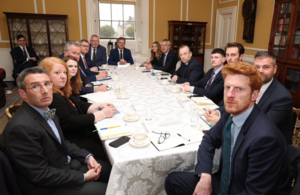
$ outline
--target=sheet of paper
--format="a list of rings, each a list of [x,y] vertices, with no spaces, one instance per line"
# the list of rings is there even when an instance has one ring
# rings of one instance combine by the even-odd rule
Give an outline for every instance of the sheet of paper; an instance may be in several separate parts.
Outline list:
[[[80,96],[88,99],[88,101],[98,104],[110,101],[115,100],[117,99],[117,95],[113,95],[105,92],[95,92],[97,93],[84,94],[86,95],[82,95]]]

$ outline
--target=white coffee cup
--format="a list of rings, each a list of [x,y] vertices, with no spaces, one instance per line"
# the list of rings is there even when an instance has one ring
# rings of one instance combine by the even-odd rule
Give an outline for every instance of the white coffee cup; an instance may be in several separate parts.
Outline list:
[[[120,78],[116,75],[113,75],[112,78],[113,81],[118,81],[119,79]]]
[[[136,119],[137,113],[138,112],[131,110],[133,111],[128,111],[125,113],[126,117],[128,120],[132,120]]]
[[[136,65],[135,68],[135,70],[139,70],[140,69],[139,65]]]
[[[146,134],[142,133],[137,133],[133,135],[133,140],[135,144],[139,145],[143,145],[145,143],[147,136]]]
[[[166,85],[170,82],[168,80],[164,79],[165,80],[161,80],[161,84],[164,85]]]
[[[170,89],[171,92],[178,92],[179,90],[177,86],[172,86]]]
[[[128,96],[127,92],[119,92],[118,97],[118,98],[122,98],[123,99],[128,97]]]
[[[105,69],[109,66],[106,64],[102,64],[102,68]]]
[[[188,99],[189,98],[185,95],[180,95],[180,99],[183,101],[187,101]]]

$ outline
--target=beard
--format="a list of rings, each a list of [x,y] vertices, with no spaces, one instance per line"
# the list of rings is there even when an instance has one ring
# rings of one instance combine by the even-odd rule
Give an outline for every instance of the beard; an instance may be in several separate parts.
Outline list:
[[[236,100],[231,100],[227,98],[225,99],[224,104],[226,112],[227,112],[235,116],[236,116],[242,113],[247,110],[247,109],[251,103],[251,95],[249,98],[249,102],[245,102],[244,104],[240,104],[240,102]],[[235,103],[233,104],[228,104],[230,103]]]

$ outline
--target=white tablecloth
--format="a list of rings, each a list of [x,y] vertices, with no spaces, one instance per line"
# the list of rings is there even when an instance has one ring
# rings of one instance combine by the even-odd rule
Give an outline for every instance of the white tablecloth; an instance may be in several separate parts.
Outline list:
[[[151,143],[147,146],[140,148],[135,147],[127,143],[117,148],[110,147],[108,144],[114,140],[107,140],[103,142],[112,165],[112,169],[106,194],[109,195],[121,195],[125,194],[136,195],[165,194],[164,185],[165,179],[170,172],[177,171],[193,171],[196,164],[196,157],[199,143],[192,144],[163,151],[158,151]],[[122,82],[125,86],[130,98],[126,100],[117,100],[109,101],[116,106],[120,113],[115,115],[110,119],[104,119],[103,123],[118,121],[123,120],[124,113],[129,110],[137,110],[140,119],[136,122],[127,123],[127,126],[134,132],[144,132],[148,134],[148,129],[153,130],[159,128],[163,128],[158,126],[159,122],[164,121],[176,121],[178,125],[163,127],[164,130],[172,131],[172,128],[180,128],[187,131],[194,130],[190,125],[190,121],[188,112],[197,106],[194,102],[190,101],[184,103],[184,108],[179,104],[176,98],[180,93],[165,93],[164,88],[169,88],[173,85],[165,86],[159,85],[156,80],[151,80],[149,73],[142,73],[138,70],[134,70],[133,66],[126,68],[116,68],[113,66],[109,66],[110,69],[114,69],[117,73],[120,79],[118,82],[106,81],[104,83],[114,84]],[[145,110],[142,108],[151,104],[152,108],[153,118],[151,122],[147,122],[147,129],[144,123]],[[114,93],[113,90],[106,93]]]
[[[136,54],[132,55],[134,62],[142,63],[142,62],[146,61],[151,57],[147,56],[142,56],[139,54]]]

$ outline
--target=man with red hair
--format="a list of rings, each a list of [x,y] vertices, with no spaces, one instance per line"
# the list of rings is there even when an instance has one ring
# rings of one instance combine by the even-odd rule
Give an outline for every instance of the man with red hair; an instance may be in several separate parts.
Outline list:
[[[195,172],[172,173],[166,178],[165,187],[168,194],[196,194],[202,195],[219,194],[221,195],[228,194],[289,194],[289,177],[288,166],[286,158],[287,147],[283,136],[273,122],[270,121],[267,117],[255,103],[261,87],[263,83],[261,76],[254,66],[244,62],[233,63],[228,64],[223,68],[222,73],[224,80],[224,103],[226,111],[222,116],[219,122],[209,131],[204,136],[198,151],[198,162]],[[213,156],[216,148],[222,147],[220,170],[212,175]]]

